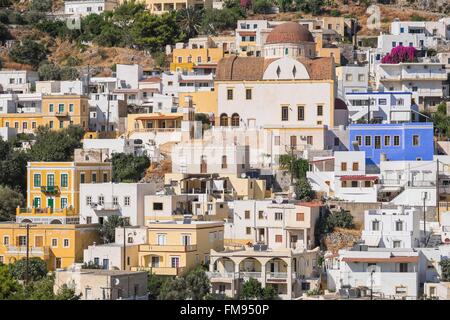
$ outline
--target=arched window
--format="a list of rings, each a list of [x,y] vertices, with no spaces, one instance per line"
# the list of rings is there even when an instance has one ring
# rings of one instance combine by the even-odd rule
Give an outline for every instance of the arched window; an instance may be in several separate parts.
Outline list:
[[[231,126],[234,127],[239,127],[240,123],[240,118],[238,114],[236,113],[235,112],[232,116],[231,121]]]
[[[228,118],[227,114],[221,114],[220,119],[220,126],[228,126]]]

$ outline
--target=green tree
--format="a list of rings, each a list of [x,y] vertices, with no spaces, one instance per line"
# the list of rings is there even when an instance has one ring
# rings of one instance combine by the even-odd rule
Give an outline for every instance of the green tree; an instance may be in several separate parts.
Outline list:
[[[50,12],[52,8],[52,0],[33,0],[30,2],[29,9],[31,11]]]
[[[335,228],[341,228],[350,229],[354,228],[353,216],[352,216],[350,212],[342,209],[341,210],[333,212],[327,215],[322,225],[322,230],[323,228],[322,234],[328,234],[334,231]]]
[[[150,165],[149,157],[143,156],[135,156],[131,154],[118,153],[114,153],[111,158],[113,170],[113,180],[117,182],[137,182],[144,176],[146,171]]]
[[[265,14],[267,14],[271,12],[272,8],[272,4],[270,0],[256,0],[253,4],[253,9],[254,13]]]
[[[22,294],[22,287],[19,283],[11,274],[8,266],[6,265],[0,264],[0,300],[10,300],[15,299]]]
[[[47,272],[47,265],[45,261],[39,258],[35,257],[31,257],[28,262],[29,266],[29,280],[36,281],[41,279],[46,276]],[[26,258],[23,258],[9,265],[11,272],[13,277],[19,280],[25,280],[26,276]]]
[[[160,290],[160,293],[157,300],[184,300],[188,297],[187,286],[186,280],[182,277],[174,278],[170,280],[164,282]]]
[[[266,287],[262,289],[261,299],[264,300],[275,300],[279,299],[279,297],[276,289],[275,288],[275,287],[268,285],[266,285]]]
[[[281,155],[279,160],[280,162],[280,167],[285,170],[289,170],[290,173],[292,178],[291,181],[293,181],[293,178],[298,179],[307,177],[306,176],[307,171],[309,171],[309,164],[307,160],[303,159],[299,159],[295,156],[290,154],[283,154],[285,155]]]
[[[282,12],[287,12],[292,10],[292,5],[293,1],[291,0],[277,0],[278,2],[279,7]]]
[[[99,233],[105,243],[114,243],[115,241],[115,229],[119,227],[129,226],[129,224],[128,219],[115,215],[111,215],[99,228]]]
[[[161,289],[165,282],[172,280],[166,276],[157,275],[149,272],[147,285],[149,294],[149,300],[157,300],[159,295],[160,295]]]
[[[83,269],[103,269],[103,266],[99,266],[101,265],[95,263],[91,261],[87,262],[86,264],[86,262],[80,267]]]
[[[297,199],[303,201],[310,201],[314,198],[315,194],[315,193],[312,189],[311,185],[307,179],[305,178],[300,178],[297,183],[296,186],[296,191]]]
[[[79,77],[79,73],[76,68],[66,66],[61,68],[61,80],[66,81],[70,81],[77,80]]]
[[[199,267],[188,273],[185,278],[186,283],[187,287],[187,296],[194,300],[201,300],[209,293],[210,287],[210,282],[208,277],[203,269]]]
[[[439,264],[441,268],[441,275],[442,281],[449,282],[450,280],[450,259],[444,259],[440,261]]]
[[[32,161],[67,161],[73,158],[74,149],[82,147],[81,140],[84,134],[84,130],[78,126],[70,126],[67,128],[61,129],[57,131],[49,129],[49,126],[38,127],[36,134],[36,141],[31,148],[30,155]]]
[[[55,280],[54,275],[50,275],[36,281],[30,282],[30,284],[24,288],[24,293],[20,300],[78,300],[82,295],[76,295],[75,292],[74,285],[68,286],[67,284],[63,284],[57,291],[55,294],[54,289]]]
[[[439,139],[443,137],[450,137],[450,117],[447,113],[447,107],[445,102],[442,103],[437,106],[437,111],[431,115],[432,121],[433,121],[435,130]]]
[[[14,45],[9,52],[9,55],[12,60],[18,63],[27,64],[31,65],[35,68],[37,68],[41,62],[46,59],[47,54],[47,50],[44,45],[29,38],[25,38],[22,42]]]
[[[216,34],[221,32],[227,30],[235,28],[238,20],[245,17],[245,11],[240,7],[231,7],[233,8],[215,9],[207,9],[204,11],[202,27],[202,33],[209,34]]]
[[[60,67],[54,64],[47,61],[42,63],[41,64],[38,69],[38,72],[40,80],[46,81],[53,80],[60,80],[61,78],[61,71]]]
[[[201,27],[202,21],[203,10],[199,10],[194,8],[193,6],[191,6],[182,9],[177,12],[177,21],[182,30],[186,33],[187,38],[192,38],[196,36],[199,32]]]
[[[245,281],[242,287],[242,290],[240,298],[242,300],[251,300],[260,299],[262,295],[262,290],[261,283],[257,280],[253,278],[251,278],[247,281]]]
[[[9,31],[6,25],[0,22],[0,41],[2,41],[2,42],[6,40],[11,39],[11,36]]]
[[[14,151],[12,142],[5,141],[0,138],[0,180],[3,185],[22,192],[26,191],[26,170],[27,162],[29,159],[28,154],[22,151]]]
[[[0,221],[15,221],[15,211],[18,206],[22,208],[25,204],[25,201],[24,197],[21,193],[10,188],[6,186],[0,186]]]

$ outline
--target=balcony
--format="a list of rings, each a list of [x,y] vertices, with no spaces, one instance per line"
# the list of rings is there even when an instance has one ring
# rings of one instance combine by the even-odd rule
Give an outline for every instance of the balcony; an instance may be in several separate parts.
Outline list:
[[[29,249],[29,256],[32,257],[42,257],[40,258],[47,257],[49,254],[49,248],[47,247],[34,247],[30,246]],[[7,255],[22,256],[26,256],[27,248],[26,246],[7,246],[6,251]]]
[[[139,247],[139,251],[152,252],[185,252],[196,251],[197,249],[197,245],[150,245],[146,244],[144,245],[140,245]]]
[[[72,207],[68,207],[68,208],[59,209],[49,208],[16,208],[16,215],[19,216],[26,216],[33,215],[40,216],[40,215],[44,216],[48,215],[67,216],[76,216],[78,215]]]
[[[252,272],[240,271],[239,273],[239,277],[242,278],[249,278],[260,279],[262,277],[262,273],[260,272]]]
[[[97,215],[101,215],[105,214],[116,213],[120,211],[121,209],[120,205],[116,203],[110,202],[105,202],[100,204],[98,203],[93,203],[92,202],[91,207]]]
[[[68,116],[68,112],[66,111],[58,111],[53,114],[57,117],[66,117]]]
[[[60,193],[60,190],[58,186],[41,186],[41,192],[47,195],[56,195]]]
[[[178,276],[182,274],[186,268],[182,267],[135,267],[131,267],[131,271],[146,271],[153,274],[160,275]]]

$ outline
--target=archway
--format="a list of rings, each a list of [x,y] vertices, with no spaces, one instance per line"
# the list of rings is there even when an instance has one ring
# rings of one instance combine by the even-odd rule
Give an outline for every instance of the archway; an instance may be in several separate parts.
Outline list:
[[[220,115],[220,126],[228,126],[228,115],[224,113]]]
[[[239,127],[240,125],[240,118],[239,114],[235,113],[234,113],[231,118],[231,126],[234,127]]]

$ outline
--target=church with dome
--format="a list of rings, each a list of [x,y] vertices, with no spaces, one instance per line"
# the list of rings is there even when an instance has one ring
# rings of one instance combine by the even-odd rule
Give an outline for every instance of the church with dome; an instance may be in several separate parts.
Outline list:
[[[328,146],[333,138],[328,136],[328,128],[332,128],[341,124],[335,118],[335,95],[336,89],[334,60],[330,57],[316,57],[314,38],[307,28],[295,22],[288,22],[277,25],[268,35],[262,51],[262,56],[251,56],[245,57],[233,55],[225,57],[219,61],[216,72],[215,89],[217,97],[216,126],[238,128],[264,130],[273,138],[272,144],[274,154],[285,154],[287,149],[292,147],[297,151],[302,152],[308,150],[322,150]]]

